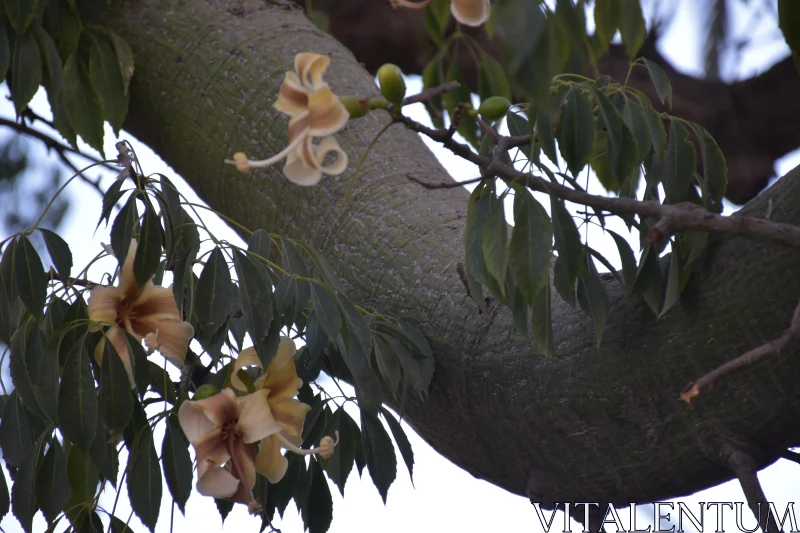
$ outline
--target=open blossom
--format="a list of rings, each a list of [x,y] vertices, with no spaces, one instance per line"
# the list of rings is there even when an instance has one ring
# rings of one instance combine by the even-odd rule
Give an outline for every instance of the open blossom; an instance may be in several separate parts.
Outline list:
[[[281,448],[286,448],[300,454],[318,453],[320,449],[303,450],[298,447],[302,442],[301,433],[304,419],[311,407],[295,398],[302,384],[302,380],[297,376],[294,358],[296,348],[293,340],[282,335],[277,353],[264,374],[255,383],[256,391],[267,391],[266,400],[275,419],[282,426],[282,431],[271,435],[262,440],[256,462],[259,469],[270,481],[281,479],[286,471],[289,462],[281,453]],[[233,388],[246,388],[237,375],[238,370],[246,365],[262,367],[255,349],[251,347],[242,351],[235,362],[231,382]]]
[[[330,63],[330,57],[313,53],[301,53],[296,55],[294,63],[295,72],[287,72],[279,90],[275,108],[291,117],[289,123],[289,144],[284,150],[268,159],[259,161],[249,160],[244,153],[239,152],[225,162],[236,165],[237,170],[245,172],[254,167],[265,167],[285,159],[284,173],[289,180],[299,185],[309,186],[317,184],[323,175],[339,175],[346,169],[348,158],[332,134],[342,129],[350,116],[346,109],[322,78]],[[326,166],[322,163],[328,153],[336,154],[335,160]],[[314,144],[314,138],[321,138],[318,144]]]
[[[220,393],[205,399],[184,402],[179,409],[179,421],[185,435],[195,449],[198,474],[197,489],[201,494],[248,504],[253,501],[252,489],[255,484],[257,471],[266,474],[256,466],[256,443],[269,435],[279,432],[283,429],[273,417],[266,399],[268,391],[263,390],[238,398],[232,389],[224,389]]]
[[[489,19],[491,12],[491,7],[490,0],[451,0],[451,13],[458,22],[465,25],[477,27],[483,24]],[[424,0],[420,2],[414,2],[407,0],[391,0],[393,7],[424,8],[434,0]]]
[[[193,327],[188,322],[182,321],[171,289],[157,286],[150,280],[139,290],[133,270],[133,264],[138,243],[133,239],[122,267],[118,287],[99,286],[91,290],[88,306],[89,319],[98,323],[111,326],[106,333],[120,357],[133,382],[132,366],[124,329],[140,341],[145,340],[149,354],[158,349],[169,361],[180,367],[183,363],[189,343],[194,334]],[[95,352],[95,360],[102,365],[105,338],[98,343]]]

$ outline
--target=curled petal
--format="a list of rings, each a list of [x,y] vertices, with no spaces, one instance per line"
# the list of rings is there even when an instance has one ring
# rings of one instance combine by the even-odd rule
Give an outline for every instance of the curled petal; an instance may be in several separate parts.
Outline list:
[[[293,117],[297,116],[303,113],[307,110],[308,102],[308,90],[303,85],[295,72],[287,72],[279,90],[277,100],[274,106],[277,110]]]
[[[193,443],[197,459],[198,467],[206,467],[212,465],[224,465],[231,457],[230,452],[227,447],[227,442],[221,436],[221,428],[215,428],[199,440]]]
[[[255,465],[256,470],[267,478],[269,482],[274,484],[279,482],[284,476],[288,467],[288,461],[281,453],[281,448],[279,440],[273,435],[262,440],[260,446],[258,454],[256,458]]]
[[[226,499],[231,497],[236,493],[240,483],[239,479],[235,478],[229,471],[220,466],[211,466],[198,478],[197,487],[198,492],[204,495],[213,497]]]
[[[257,366],[261,369],[262,365],[254,347],[250,347],[241,352],[235,361],[231,376],[231,383],[233,387],[240,391],[247,391],[246,387],[237,374],[238,370],[246,366]]]
[[[134,381],[129,349],[126,338],[123,331],[115,325],[107,329],[105,336],[96,344],[94,355],[98,365],[102,366],[106,339],[107,338],[111,341],[127,372],[132,386]]]
[[[270,399],[278,397],[293,397],[297,395],[299,389],[302,385],[301,381],[298,385],[298,380],[294,358],[296,351],[296,346],[294,342],[291,338],[281,335],[277,354],[269,365],[264,377],[256,384],[261,388],[266,388],[271,390]]]
[[[188,440],[192,443],[199,441],[215,429],[238,417],[238,403],[234,392],[229,389],[223,389],[220,393],[205,399],[199,400],[185,401],[179,410],[179,421],[182,429]]]
[[[133,270],[133,266],[138,244],[136,239],[131,239],[129,249],[121,270],[119,288],[122,292],[125,299],[133,301],[139,295],[138,287]]]
[[[178,310],[172,290],[167,288],[158,286],[149,283],[143,287],[140,294],[134,301],[132,305],[136,315],[142,320],[168,318],[180,319],[180,314]]]
[[[269,390],[263,389],[239,399],[240,407],[240,412],[238,420],[237,429],[242,435],[242,440],[246,443],[251,443],[256,442],[268,436],[281,431],[282,427],[276,422],[271,412],[268,400]]]
[[[462,24],[470,26],[479,26],[486,22],[489,18],[491,13],[491,7],[490,0],[451,0],[451,12],[456,20]]]
[[[348,161],[347,156],[333,137],[325,137],[318,147],[313,145],[310,138],[300,150],[288,156],[284,171],[285,176],[292,182],[302,186],[311,186],[316,184],[320,181],[322,174],[337,175],[342,173],[346,168]],[[325,156],[329,151],[337,154],[336,161],[326,166],[322,164]]]
[[[314,90],[323,85],[322,76],[330,64],[330,56],[307,52],[296,54],[294,62],[295,66],[295,70],[301,81],[309,90]]]
[[[116,324],[118,312],[118,307],[124,296],[122,290],[117,287],[108,287],[100,286],[92,289],[88,303],[88,315],[90,320],[108,324]]]
[[[157,330],[158,344],[157,348],[165,358],[178,367],[182,366],[187,352],[189,343],[194,335],[194,330],[192,325],[187,322],[174,319],[163,319],[156,322]]]
[[[310,118],[309,130],[309,135],[315,137],[322,137],[333,134],[343,128],[349,119],[349,114],[344,106],[341,102],[327,86],[326,86],[309,94],[308,101],[308,110]]]
[[[304,421],[311,408],[310,406],[294,398],[282,398],[274,399],[270,396],[269,403],[273,418],[280,426],[286,436],[296,437],[300,437]]]
[[[346,169],[348,162],[348,157],[334,137],[331,136],[323,138],[316,150],[316,155],[317,159],[321,164],[327,154],[332,153],[336,153],[336,159],[329,165],[320,167],[324,174],[334,176],[341,174]]]

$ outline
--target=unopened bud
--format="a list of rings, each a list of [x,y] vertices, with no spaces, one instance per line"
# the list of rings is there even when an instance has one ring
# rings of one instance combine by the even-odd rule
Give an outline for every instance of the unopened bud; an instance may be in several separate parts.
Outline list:
[[[486,120],[490,120],[491,121],[500,119],[507,113],[512,103],[506,98],[498,96],[494,96],[486,99],[482,102],[477,112]]]
[[[192,399],[195,400],[200,400],[208,398],[215,395],[219,392],[217,388],[211,384],[204,384],[197,389]]]
[[[406,87],[402,72],[399,67],[393,64],[384,64],[377,70],[377,75],[381,91],[383,95],[386,99],[397,107],[401,105],[403,99],[406,93]]]
[[[245,153],[241,152],[237,152],[233,157],[233,161],[236,167],[239,172],[245,173],[249,172],[250,168],[249,161]]]
[[[348,112],[351,118],[360,118],[366,115],[369,109],[369,101],[366,99],[359,99],[353,96],[340,96],[339,99]]]
[[[326,436],[321,439],[318,449],[318,455],[324,459],[328,459],[334,454],[335,447],[338,443],[339,439],[339,434],[336,430],[336,440],[329,436]]]

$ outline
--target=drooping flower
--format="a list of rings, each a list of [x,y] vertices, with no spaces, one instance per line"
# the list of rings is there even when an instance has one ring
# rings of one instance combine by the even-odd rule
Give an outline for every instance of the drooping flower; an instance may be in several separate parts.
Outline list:
[[[197,489],[201,494],[248,504],[253,501],[252,491],[256,480],[256,471],[266,474],[256,464],[256,443],[265,438],[282,430],[282,426],[274,419],[266,399],[269,391],[263,390],[238,398],[232,389],[224,389],[219,393],[203,400],[184,401],[179,410],[179,422],[184,433],[195,449],[198,474]]]
[[[348,157],[332,135],[343,128],[349,117],[347,110],[322,77],[330,62],[330,57],[313,53],[300,53],[295,56],[295,72],[287,72],[279,90],[275,108],[291,117],[289,124],[289,144],[284,150],[268,159],[259,161],[249,160],[244,153],[238,152],[227,163],[236,165],[237,170],[245,172],[254,167],[267,167],[285,158],[284,173],[289,180],[299,185],[308,186],[317,184],[323,175],[339,175],[346,169]],[[336,154],[335,160],[326,166],[323,162],[328,153]],[[322,138],[318,144],[314,144],[314,138]]]
[[[322,442],[319,448],[304,449],[298,448],[302,441],[301,433],[305,416],[311,407],[295,398],[303,382],[297,375],[294,357],[296,349],[293,339],[282,336],[276,356],[269,365],[264,375],[255,381],[256,392],[267,392],[266,401],[275,420],[281,427],[281,431],[269,435],[261,441],[255,466],[273,483],[282,478],[287,470],[288,461],[281,453],[281,448],[286,448],[298,454],[306,455],[315,453],[329,457],[338,441],[334,442],[330,439]],[[234,388],[244,391],[245,385],[237,375],[238,370],[245,366],[262,366],[254,348],[249,348],[242,351],[235,362],[231,382]]]
[[[476,27],[481,25],[489,19],[491,12],[491,7],[490,0],[451,0],[451,13],[458,22],[465,25]],[[434,0],[424,0],[420,2],[414,2],[407,0],[391,0],[393,7],[403,7],[417,9],[424,8]]]
[[[179,367],[183,364],[189,343],[194,334],[193,327],[188,322],[182,321],[171,289],[157,286],[150,279],[140,290],[137,285],[133,269],[137,246],[136,240],[132,238],[128,253],[122,267],[118,287],[99,286],[92,289],[88,304],[89,319],[96,323],[110,326],[105,335],[113,344],[133,382],[132,366],[124,329],[140,341],[145,340],[149,353],[158,350],[172,363]],[[105,338],[98,343],[95,352],[95,360],[102,365]]]

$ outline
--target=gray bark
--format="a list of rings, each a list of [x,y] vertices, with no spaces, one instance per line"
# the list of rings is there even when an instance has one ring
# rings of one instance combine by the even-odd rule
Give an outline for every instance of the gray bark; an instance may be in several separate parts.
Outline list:
[[[643,502],[680,496],[729,479],[734,475],[705,451],[719,442],[742,442],[758,452],[757,468],[771,463],[785,447],[800,443],[799,357],[794,352],[732,377],[687,407],[677,397],[687,382],[784,331],[800,293],[799,251],[736,238],[712,239],[680,304],[658,321],[640,299],[627,300],[618,284],[607,281],[612,306],[603,345],[598,349],[589,319],[554,297],[553,321],[558,354],[550,359],[537,354],[536,347],[516,334],[506,308],[481,315],[461,284],[456,268],[463,255],[462,237],[468,196],[463,189],[428,191],[406,179],[406,173],[432,182],[450,179],[419,138],[395,125],[377,143],[355,181],[349,200],[341,206],[351,173],[309,189],[293,186],[277,167],[241,175],[221,162],[238,150],[264,158],[285,147],[288,121],[271,107],[278,87],[296,52],[312,51],[333,56],[328,78],[336,94],[376,95],[372,78],[342,45],[314,27],[297,8],[286,2],[210,0],[126,0],[102,17],[133,45],[137,65],[131,88],[131,107],[126,129],[157,151],[214,208],[252,229],[261,228],[306,240],[318,247],[347,284],[355,302],[415,320],[433,343],[437,367],[428,401],[407,405],[408,421],[438,452],[477,477],[537,501]],[[745,211],[785,222],[800,222],[800,172],[794,171],[745,207]],[[388,118],[378,113],[350,123],[338,137],[351,158],[351,169]]]

